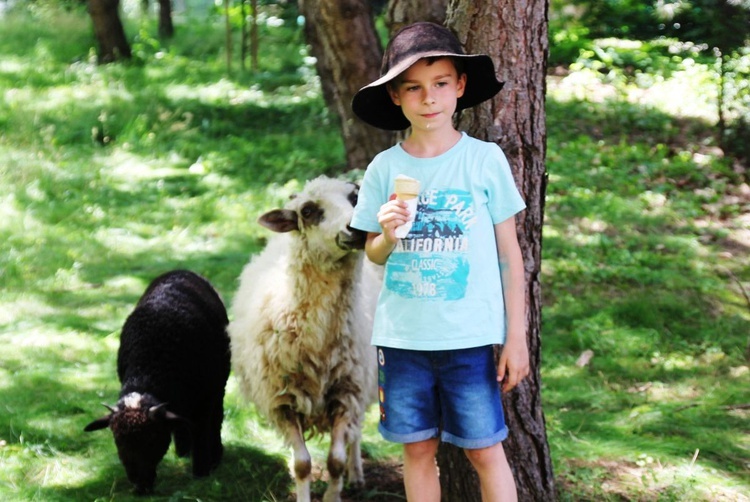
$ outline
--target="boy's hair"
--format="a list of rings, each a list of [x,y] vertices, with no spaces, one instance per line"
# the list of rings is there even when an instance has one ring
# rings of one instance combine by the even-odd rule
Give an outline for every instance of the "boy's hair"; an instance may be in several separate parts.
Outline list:
[[[465,73],[463,61],[459,57],[445,56],[431,56],[423,58],[429,66],[440,60],[445,59],[451,61],[457,73],[458,78]],[[389,88],[393,89],[397,87],[402,83],[404,72],[393,78],[387,85]]]

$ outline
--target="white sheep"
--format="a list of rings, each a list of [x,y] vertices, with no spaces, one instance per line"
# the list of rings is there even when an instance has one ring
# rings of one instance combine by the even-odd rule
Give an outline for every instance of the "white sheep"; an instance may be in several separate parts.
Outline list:
[[[365,234],[349,226],[358,191],[356,184],[320,177],[308,182],[301,193],[293,197],[284,209],[273,210],[260,217],[259,223],[279,234],[272,237],[264,250],[244,268],[232,306],[233,320],[229,326],[233,368],[242,392],[278,429],[293,449],[297,502],[310,501],[311,457],[305,444],[305,436],[330,431],[331,440],[327,463],[330,479],[324,498],[328,502],[340,500],[345,468],[349,484],[364,484],[360,447],[362,425],[366,408],[377,398],[377,370],[375,350],[370,344],[372,321],[380,277],[374,266],[364,259]]]

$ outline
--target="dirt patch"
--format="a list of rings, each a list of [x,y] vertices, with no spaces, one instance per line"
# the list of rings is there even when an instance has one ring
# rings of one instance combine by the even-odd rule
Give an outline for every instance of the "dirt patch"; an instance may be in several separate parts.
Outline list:
[[[346,486],[342,494],[341,502],[402,502],[406,500],[403,482],[403,467],[401,461],[389,460],[375,460],[364,458],[363,463],[365,482],[365,487],[358,489]],[[311,502],[321,502],[327,486],[327,473],[314,465]],[[297,499],[293,492],[286,501],[291,502]]]

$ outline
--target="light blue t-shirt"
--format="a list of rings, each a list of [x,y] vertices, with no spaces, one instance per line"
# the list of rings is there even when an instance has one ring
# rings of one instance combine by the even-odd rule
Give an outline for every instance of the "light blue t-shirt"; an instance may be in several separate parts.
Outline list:
[[[372,344],[380,346],[417,350],[449,350],[505,343],[505,313],[494,226],[524,209],[525,205],[515,185],[506,157],[496,144],[480,141],[463,133],[459,142],[446,152],[434,158],[415,158],[398,145],[381,153],[373,159],[365,174],[351,226],[367,232],[382,233],[376,214],[393,192],[393,180],[400,174],[418,179],[421,185],[415,221],[407,237],[401,240],[387,260],[375,317]]]

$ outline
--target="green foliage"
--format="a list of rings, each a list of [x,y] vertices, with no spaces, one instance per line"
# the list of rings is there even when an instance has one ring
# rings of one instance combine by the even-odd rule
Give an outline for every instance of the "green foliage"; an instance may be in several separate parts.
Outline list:
[[[682,40],[706,45],[711,48],[715,48],[724,54],[728,54],[741,48],[746,44],[750,35],[750,3],[737,0],[686,0],[673,3],[673,8],[663,7],[656,15],[665,21],[665,32]]]
[[[108,432],[84,434],[81,429],[117,397],[115,362],[120,327],[150,279],[169,268],[186,267],[208,276],[229,304],[247,257],[261,248],[268,235],[254,222],[259,214],[284,202],[305,180],[323,173],[336,174],[344,156],[337,124],[329,117],[295,23],[262,26],[261,70],[257,75],[226,74],[223,25],[214,18],[179,26],[173,41],[158,41],[153,21],[127,20],[137,56],[135,63],[101,66],[94,64],[89,20],[83,12],[48,11],[52,17],[40,23],[41,11],[0,21],[0,330],[0,500],[134,500]],[[710,68],[685,45],[651,42],[638,45],[601,40],[583,43],[577,66],[563,79],[550,79],[547,107],[549,183],[543,249],[543,399],[552,454],[562,500],[738,500],[749,491],[747,410],[734,406],[750,402],[750,373],[747,356],[750,311],[739,286],[750,282],[747,224],[748,205],[733,161],[717,155],[710,123]],[[155,500],[287,500],[293,488],[286,462],[288,453],[277,434],[241,399],[231,378],[225,403],[226,461],[210,479],[191,480],[188,462],[169,453],[160,467]],[[396,462],[400,448],[384,442],[376,431],[377,409],[367,418],[363,448],[370,462]],[[399,499],[372,487],[357,500]],[[312,455],[321,466],[324,462],[326,442],[311,442]],[[572,30],[567,36],[571,55],[586,32]],[[595,352],[589,364],[580,368],[575,362],[585,349]]]

